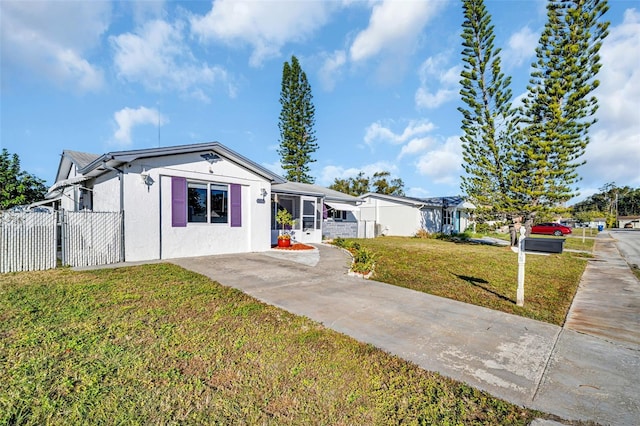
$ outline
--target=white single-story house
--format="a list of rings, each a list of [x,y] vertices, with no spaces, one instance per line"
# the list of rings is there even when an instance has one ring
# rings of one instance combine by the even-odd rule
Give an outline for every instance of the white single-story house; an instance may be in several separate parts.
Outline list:
[[[378,235],[403,236],[412,236],[422,229],[430,233],[437,233],[441,232],[447,234],[464,232],[472,221],[472,214],[475,206],[458,196],[423,198],[389,195],[374,193],[366,193],[359,198],[364,201],[359,207],[360,211],[359,221],[376,225],[374,235],[369,231],[367,237],[372,237]]]
[[[55,183],[49,191],[48,198],[59,198],[59,207],[67,210],[124,211],[124,246],[125,260],[131,261],[268,250],[271,245],[270,223],[271,215],[271,184],[283,183],[284,179],[217,142],[114,152],[100,155],[63,151]]]
[[[297,221],[292,230],[294,240],[301,242],[321,242],[325,224],[331,221],[329,215],[339,215],[347,223],[361,201],[354,197],[314,185],[288,182],[283,178],[217,142],[114,152],[98,155],[65,150],[62,154],[55,182],[47,194],[47,201],[66,211],[123,212],[124,257],[125,261],[135,261],[230,253],[267,251],[276,243],[278,230],[274,215],[279,208],[287,208]]]

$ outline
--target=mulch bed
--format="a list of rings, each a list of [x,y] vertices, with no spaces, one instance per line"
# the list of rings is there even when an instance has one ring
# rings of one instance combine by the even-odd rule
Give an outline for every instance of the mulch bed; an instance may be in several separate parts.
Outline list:
[[[272,248],[279,250],[295,251],[302,250],[312,250],[315,248],[313,247],[305,244],[299,243],[295,243],[288,247],[279,247],[276,245],[272,246]]]

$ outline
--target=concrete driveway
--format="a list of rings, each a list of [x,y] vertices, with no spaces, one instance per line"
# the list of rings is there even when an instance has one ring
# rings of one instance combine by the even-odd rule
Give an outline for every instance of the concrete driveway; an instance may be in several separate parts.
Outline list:
[[[237,288],[260,300],[319,322],[328,327],[413,362],[421,367],[467,383],[513,403],[548,412],[572,420],[592,420],[603,424],[636,425],[640,416],[640,320],[640,285],[628,269],[626,274],[619,260],[619,253],[605,250],[587,269],[576,300],[582,300],[580,307],[574,307],[565,328],[450,300],[374,281],[364,280],[346,275],[350,259],[347,252],[320,244],[314,252],[275,252],[174,259],[173,263],[207,276],[225,285]],[[597,332],[580,326],[592,315],[601,315],[598,305],[610,313],[611,305],[624,305],[624,321],[633,322],[627,326],[617,325],[616,330],[624,329],[623,338],[618,332],[607,335],[603,326]],[[592,286],[606,285],[606,291],[591,291]],[[626,300],[614,299],[622,294],[628,296]],[[588,313],[587,305],[593,305],[592,313]],[[612,303],[603,303],[611,297]]]

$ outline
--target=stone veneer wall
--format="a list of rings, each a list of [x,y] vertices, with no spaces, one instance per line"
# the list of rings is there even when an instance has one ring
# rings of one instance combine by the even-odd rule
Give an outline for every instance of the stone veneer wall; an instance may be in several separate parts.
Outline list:
[[[358,226],[357,222],[344,222],[328,221],[324,221],[322,230],[323,238],[335,238],[339,237],[346,238],[358,238]]]

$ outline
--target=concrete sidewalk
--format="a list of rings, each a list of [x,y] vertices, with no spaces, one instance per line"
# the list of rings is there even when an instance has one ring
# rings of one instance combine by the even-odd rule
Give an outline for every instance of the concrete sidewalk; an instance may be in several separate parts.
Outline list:
[[[640,303],[640,284],[624,265],[617,250],[611,250],[604,238],[598,241],[596,257],[587,267],[566,326],[561,327],[450,300],[370,280],[366,281],[345,275],[351,258],[342,250],[322,245],[314,253],[264,253],[179,259],[172,262],[205,275],[225,285],[238,288],[262,301],[317,321],[328,327],[413,362],[421,367],[467,383],[508,401],[554,414],[570,420],[591,420],[602,424],[635,425],[640,417],[640,328],[638,318]],[[606,322],[599,320],[599,329],[583,327],[585,316],[608,318],[614,306],[624,305],[622,319],[632,323],[623,326],[613,317],[617,332],[606,334]],[[606,291],[593,290],[598,286]]]

